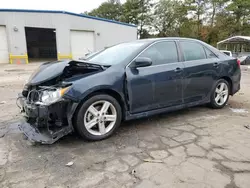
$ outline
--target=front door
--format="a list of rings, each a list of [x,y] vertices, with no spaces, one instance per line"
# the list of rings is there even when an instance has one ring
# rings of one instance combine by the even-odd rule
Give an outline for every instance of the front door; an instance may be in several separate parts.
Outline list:
[[[127,67],[126,71],[127,79],[127,86],[129,98],[130,106],[131,113],[137,113],[145,111],[157,109],[169,106],[173,106],[177,105],[182,104],[182,83],[183,69],[184,67],[182,62],[178,62],[179,60],[176,45],[174,41],[160,41],[162,42],[157,42],[152,45],[139,55],[139,57],[146,57],[152,59],[152,65],[147,67],[133,68]]]
[[[126,78],[127,76],[126,83],[129,101],[130,111],[132,113],[137,113],[145,111],[152,110],[153,109],[154,93],[154,71],[145,67],[143,68],[135,68],[127,67],[126,70]]]

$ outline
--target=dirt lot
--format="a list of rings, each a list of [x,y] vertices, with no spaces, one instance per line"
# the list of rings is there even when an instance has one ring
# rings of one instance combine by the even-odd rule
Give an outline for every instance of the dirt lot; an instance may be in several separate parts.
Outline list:
[[[250,188],[250,113],[250,71],[242,66],[242,90],[230,99],[227,106],[221,110],[213,110],[206,107],[197,107],[193,108],[140,120],[123,123],[118,132],[112,138],[99,142],[85,142],[73,135],[68,136],[52,145],[42,145],[32,146],[25,140],[17,128],[20,118],[18,109],[15,104],[17,93],[21,91],[23,84],[38,64],[28,65],[6,65],[0,67],[0,188],[34,188],[56,188],[101,187],[106,188],[127,187],[150,188],[155,187],[168,188],[238,188]],[[65,165],[70,161],[74,163],[71,167]]]

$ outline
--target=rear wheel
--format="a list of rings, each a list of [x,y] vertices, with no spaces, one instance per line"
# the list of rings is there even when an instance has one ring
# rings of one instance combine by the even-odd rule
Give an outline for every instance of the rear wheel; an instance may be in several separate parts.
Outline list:
[[[82,104],[82,105],[77,114],[75,125],[78,133],[85,139],[95,141],[104,139],[112,135],[114,131],[118,128],[121,122],[122,116],[121,108],[117,100],[110,96],[105,94],[99,94],[101,95],[96,95],[90,98]]]
[[[222,79],[221,79],[219,80],[218,80],[211,94],[211,100],[210,104],[212,108],[218,109],[223,108],[226,104],[229,98],[229,84],[226,80]]]

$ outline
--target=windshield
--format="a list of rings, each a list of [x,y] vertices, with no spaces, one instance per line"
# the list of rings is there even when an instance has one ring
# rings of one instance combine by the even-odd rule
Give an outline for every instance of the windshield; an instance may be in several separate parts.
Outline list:
[[[101,51],[96,51],[98,52],[93,52],[86,55],[85,56],[85,57],[78,58],[81,60],[85,60],[89,59],[99,53]]]
[[[106,49],[101,52],[96,54],[97,55],[92,56],[87,59],[88,61],[93,63],[107,65],[113,65],[118,64],[120,63],[131,55],[134,51],[138,50],[141,46],[145,44],[146,43],[140,42],[134,42],[130,43],[124,43],[116,45]]]

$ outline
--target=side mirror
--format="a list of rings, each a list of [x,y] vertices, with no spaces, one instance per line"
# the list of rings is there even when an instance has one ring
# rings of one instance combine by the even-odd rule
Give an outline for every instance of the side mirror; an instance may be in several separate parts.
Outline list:
[[[152,65],[152,60],[150,58],[144,57],[139,57],[135,59],[133,65],[134,68],[143,67],[149,66]]]

